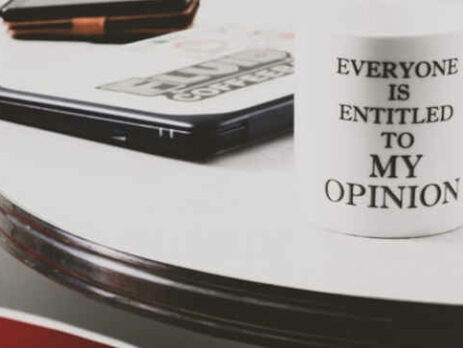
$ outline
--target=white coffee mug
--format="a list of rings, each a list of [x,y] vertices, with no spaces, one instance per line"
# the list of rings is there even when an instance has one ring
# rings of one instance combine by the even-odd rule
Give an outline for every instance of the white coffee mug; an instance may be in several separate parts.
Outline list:
[[[453,1],[381,0],[350,1],[359,8],[333,7],[330,12],[334,16],[350,16],[353,22],[330,24],[327,20],[318,33],[313,26],[303,26],[298,34],[299,45],[297,54],[298,86],[296,97],[296,149],[301,197],[301,209],[311,222],[331,230],[356,235],[383,238],[407,238],[447,232],[463,225],[463,25],[463,6]],[[441,28],[429,22],[437,10],[441,16]],[[419,21],[409,22],[415,16],[423,16]]]

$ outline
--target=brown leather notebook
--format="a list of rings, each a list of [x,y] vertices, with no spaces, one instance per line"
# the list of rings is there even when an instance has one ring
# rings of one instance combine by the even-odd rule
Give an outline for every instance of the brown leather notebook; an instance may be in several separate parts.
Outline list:
[[[31,39],[103,39],[111,41],[128,41],[167,33],[188,28],[192,23],[199,7],[199,0],[188,0],[186,7],[181,10],[172,10],[159,8],[154,12],[137,13],[131,10],[128,15],[122,15],[113,8],[107,13],[116,13],[116,14],[92,16],[80,16],[65,18],[54,18],[50,16],[46,19],[32,20],[27,16],[28,20],[8,20],[8,8],[2,11],[5,22],[11,35],[16,38]],[[87,12],[91,14],[100,12]],[[115,2],[113,6],[118,6]],[[68,14],[70,12],[62,12]]]

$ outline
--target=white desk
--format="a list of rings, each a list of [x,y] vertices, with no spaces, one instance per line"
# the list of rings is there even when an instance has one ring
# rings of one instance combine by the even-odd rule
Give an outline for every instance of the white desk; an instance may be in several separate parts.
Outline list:
[[[310,322],[310,303],[336,311],[337,303],[342,316],[352,312],[353,335],[337,332],[331,338],[356,339],[368,345],[375,338],[373,329],[364,339],[359,331],[366,322],[376,316],[375,330],[387,332],[389,323],[396,317],[413,319],[418,310],[396,302],[383,302],[368,299],[382,299],[453,305],[463,305],[463,258],[461,254],[463,231],[425,239],[386,241],[350,237],[321,231],[307,225],[297,203],[297,187],[293,162],[293,145],[290,136],[222,157],[205,164],[198,164],[157,157],[7,123],[0,121],[0,191],[4,194],[2,222],[4,245],[12,253],[46,275],[84,292],[113,303],[182,325],[237,339],[272,344],[313,342],[316,333],[325,336],[329,333]],[[24,58],[25,52],[45,54],[67,54],[72,50],[92,50],[101,48],[90,44],[47,43],[27,42],[14,42],[2,36],[2,52],[19,55],[15,64],[31,64],[30,59]],[[254,19],[262,2],[252,2],[256,10],[242,16],[236,1],[204,1],[199,21],[228,21]],[[420,309],[461,315],[458,308],[425,306]],[[262,20],[280,19],[282,14],[271,10],[273,3],[264,13]],[[307,327],[295,325],[296,318],[307,322]],[[290,320],[278,322],[286,312]],[[342,295],[338,296],[320,295],[313,292]],[[252,3],[244,0],[243,5],[249,8]],[[295,314],[299,305],[303,314]]]

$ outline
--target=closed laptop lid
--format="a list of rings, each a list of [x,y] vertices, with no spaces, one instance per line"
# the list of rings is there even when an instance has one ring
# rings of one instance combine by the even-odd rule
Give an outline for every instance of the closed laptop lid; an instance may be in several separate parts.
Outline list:
[[[4,50],[8,53],[0,56],[1,87],[29,94],[23,98],[32,100],[37,95],[53,97],[56,104],[62,99],[124,108],[150,114],[162,114],[184,116],[232,113],[293,95],[294,89],[293,34],[284,30],[272,29],[259,30],[233,26],[193,29],[120,47],[113,47],[99,50],[93,49],[90,54],[76,54],[65,59],[50,52],[37,53],[32,63],[25,57],[18,57],[18,51]]]

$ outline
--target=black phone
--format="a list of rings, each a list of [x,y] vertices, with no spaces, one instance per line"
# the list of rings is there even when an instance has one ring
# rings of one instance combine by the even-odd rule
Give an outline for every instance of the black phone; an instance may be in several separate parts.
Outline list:
[[[188,28],[193,22],[200,5],[200,0],[58,0],[12,0],[0,9],[0,16],[4,18],[8,31],[13,37],[18,39],[75,40],[110,42],[128,42],[173,32]]]
[[[128,45],[118,50],[109,50],[90,57],[82,64],[83,57],[56,62],[51,68],[36,73],[9,70],[4,76],[0,90],[0,118],[6,120],[147,152],[195,160],[200,160],[269,137],[293,130],[293,92],[294,64],[292,52],[292,36],[273,31],[254,31],[219,28],[215,29],[193,29]]]
[[[168,12],[181,11],[188,7],[192,0],[11,0],[2,7],[1,12],[2,18],[6,21],[31,21],[81,17],[110,16],[121,16],[134,15],[155,12]]]

